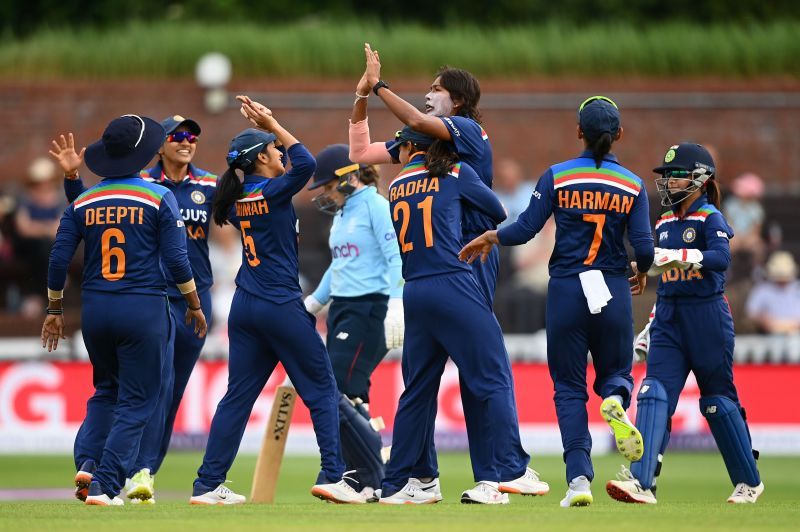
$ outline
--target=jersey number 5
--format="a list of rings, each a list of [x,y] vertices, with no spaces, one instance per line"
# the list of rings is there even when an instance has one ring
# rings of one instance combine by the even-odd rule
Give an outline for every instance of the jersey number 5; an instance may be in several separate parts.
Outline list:
[[[399,237],[401,252],[405,253],[413,250],[415,245],[411,242],[406,242],[406,237],[411,214],[409,202],[401,201],[395,204],[393,212],[393,221],[398,222],[401,214],[403,215]],[[432,247],[434,244],[433,240],[432,219],[432,210],[433,196],[427,196],[424,200],[417,203],[417,209],[422,210],[423,224],[425,239],[425,247]]]
[[[125,244],[125,236],[121,229],[115,228],[109,228],[104,231],[101,236],[101,255],[102,259],[101,266],[101,272],[103,277],[109,281],[116,281],[122,279],[126,271],[126,257],[124,251],[121,247],[112,247],[112,238],[119,244]],[[111,260],[113,257],[116,261],[116,271],[111,271]]]
[[[251,221],[240,221],[240,228],[243,240],[243,245],[245,249],[245,254],[249,265],[253,267],[258,266],[261,262],[257,255],[255,244],[253,237],[247,234],[246,230],[251,228]]]
[[[596,258],[603,238],[603,230],[606,219],[606,214],[584,214],[583,219],[584,221],[595,224],[595,229],[593,239],[589,249],[588,256],[584,261],[584,265],[592,265]]]

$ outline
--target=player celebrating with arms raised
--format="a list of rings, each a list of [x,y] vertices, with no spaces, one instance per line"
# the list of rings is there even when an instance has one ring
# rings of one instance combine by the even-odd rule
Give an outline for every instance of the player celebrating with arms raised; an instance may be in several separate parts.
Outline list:
[[[640,294],[646,282],[646,274],[639,274],[630,279],[635,285],[629,288],[626,276],[627,256],[623,241],[626,228],[638,263],[644,271],[653,261],[653,242],[649,222],[647,195],[640,178],[621,165],[610,151],[613,143],[621,138],[620,114],[615,103],[604,96],[595,96],[583,101],[578,110],[578,138],[583,140],[586,149],[579,157],[552,166],[540,177],[528,207],[515,222],[499,230],[487,232],[465,246],[459,256],[471,262],[480,256],[483,261],[496,244],[519,245],[531,240],[553,213],[556,224],[556,246],[551,258],[546,321],[548,363],[555,390],[555,403],[562,440],[569,488],[561,506],[588,506],[593,500],[589,485],[594,475],[590,456],[591,438],[588,428],[586,381],[587,352],[591,351],[596,377],[593,390],[604,399],[600,412],[613,428],[618,449],[632,460],[640,459],[642,452],[641,436],[626,415],[633,384],[631,375],[632,313],[631,294]]]
[[[365,43],[366,69],[357,87],[349,131],[352,160],[372,164],[399,161],[398,149],[394,141],[370,143],[367,115],[367,99],[371,91],[379,97],[396,117],[414,130],[434,138],[443,147],[457,154],[459,159],[471,167],[487,187],[492,188],[492,148],[488,136],[480,123],[481,115],[478,107],[481,95],[479,81],[470,73],[461,69],[446,67],[440,69],[425,97],[425,112],[422,112],[390,90],[387,83],[380,79],[381,65],[378,53]],[[492,420],[480,417],[479,403],[459,376],[467,432],[471,441],[470,450],[473,457],[482,456],[477,461],[494,460],[501,478],[500,491],[528,495],[545,495],[550,487],[540,480],[538,473],[528,466],[530,458],[523,448],[518,437],[503,448],[496,448],[497,454],[491,457],[480,434],[491,430]],[[430,434],[426,449],[415,466],[413,480],[425,489],[434,491],[441,498],[433,434]],[[493,249],[485,262],[475,262],[470,266],[483,295],[491,309],[494,296],[499,265],[499,252]],[[462,244],[497,226],[495,221],[483,211],[465,203],[462,207]],[[432,402],[430,416],[435,418],[437,403]]]
[[[475,397],[480,417],[492,420],[492,430],[485,433],[469,433],[471,448],[477,437],[484,438],[485,455],[471,455],[476,487],[465,491],[461,500],[466,503],[506,504],[509,496],[499,491],[500,474],[493,458],[519,437],[513,390],[513,380],[499,325],[468,266],[456,258],[461,242],[461,203],[483,210],[497,224],[506,217],[499,201],[467,164],[459,163],[455,154],[431,138],[406,127],[398,135],[399,158],[405,165],[389,188],[390,207],[403,263],[403,276],[406,281],[403,295],[406,318],[406,331],[403,349],[403,369],[405,389],[400,399],[394,425],[392,456],[388,464],[380,502],[386,504],[416,504],[438,502],[437,494],[424,490],[412,478],[414,467],[432,439],[435,416],[429,405],[435,404],[441,376],[449,354],[458,367],[464,384]]]
[[[311,493],[320,498],[340,503],[365,503],[365,497],[351,488],[343,479],[344,467],[339,441],[338,393],[329,358],[321,339],[315,329],[315,319],[305,309],[298,281],[297,220],[292,204],[292,197],[303,188],[315,170],[315,160],[302,144],[278,123],[269,110],[241,95],[243,114],[264,130],[246,129],[232,140],[227,158],[228,168],[220,181],[213,209],[214,221],[219,225],[231,222],[240,228],[242,235],[242,264],[236,279],[237,289],[232,303],[228,324],[230,347],[228,388],[214,415],[204,459],[194,486],[191,504],[235,504],[244,502],[245,497],[234,493],[224,485],[227,473],[233,463],[254,404],[277,364],[281,363],[310,412],[322,458],[322,469]],[[291,170],[284,170],[283,149],[291,162]],[[244,180],[240,182],[236,169],[244,172]]]
[[[715,177],[715,165],[710,153],[699,144],[684,143],[670,147],[661,165],[653,170],[661,176],[656,179],[662,205],[674,208],[662,215],[656,226],[659,243],[651,273],[661,275],[653,320],[649,327],[650,337],[646,376],[637,395],[637,424],[646,444],[642,460],[632,464],[630,471],[623,467],[618,479],[607,483],[607,493],[617,501],[655,504],[656,478],[660,473],[662,457],[669,441],[671,418],[676,409],[680,393],[690,371],[694,373],[701,394],[700,409],[707,420],[735,489],[728,499],[729,503],[755,503],[764,489],[756,463],[758,452],[753,450],[744,408],[740,404],[733,379],[734,326],[730,308],[724,295],[725,273],[730,264],[729,239],[733,237],[733,231],[719,210],[720,194]]]

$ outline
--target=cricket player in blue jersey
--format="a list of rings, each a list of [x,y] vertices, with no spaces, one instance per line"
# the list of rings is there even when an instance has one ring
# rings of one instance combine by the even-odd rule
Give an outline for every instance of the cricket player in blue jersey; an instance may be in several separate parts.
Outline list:
[[[232,140],[227,158],[228,168],[220,179],[213,208],[214,222],[221,226],[232,221],[242,233],[242,264],[236,279],[237,288],[229,314],[228,331],[230,344],[228,388],[213,417],[205,455],[194,484],[191,504],[235,504],[244,502],[245,497],[234,493],[225,486],[226,476],[234,460],[254,404],[277,364],[281,363],[310,412],[321,454],[322,469],[311,491],[313,496],[339,503],[365,503],[365,497],[346,483],[339,437],[339,397],[328,354],[315,326],[315,318],[305,310],[298,281],[298,251],[297,219],[292,204],[292,197],[303,188],[314,172],[315,162],[309,151],[275,120],[270,110],[244,96],[240,96],[243,114],[262,129],[246,129]],[[283,149],[291,162],[291,170],[285,171]],[[242,183],[235,170],[245,173]]]
[[[753,449],[744,409],[740,403],[733,379],[734,326],[730,308],[724,295],[725,274],[730,264],[729,240],[735,235],[720,211],[720,194],[715,175],[715,164],[710,154],[703,146],[692,143],[682,143],[669,148],[661,165],[653,170],[660,175],[656,180],[662,205],[672,208],[662,215],[655,227],[658,242],[651,274],[660,275],[654,318],[649,328],[650,340],[647,356],[647,373],[638,393],[636,423],[645,441],[644,457],[628,469],[623,466],[618,479],[607,482],[607,491],[613,499],[631,503],[656,503],[656,481],[670,436],[671,417],[675,412],[680,393],[690,371],[694,373],[701,395],[699,407],[709,426],[723,459],[734,489],[728,503],[755,503],[764,489],[756,463],[758,452]]]
[[[210,293],[213,280],[209,257],[208,238],[211,216],[211,210],[217,179],[215,175],[194,166],[191,161],[195,155],[201,129],[197,122],[175,114],[161,121],[167,137],[159,150],[159,162],[151,168],[141,171],[139,175],[143,180],[159,184],[171,190],[175,196],[186,228],[188,254],[204,314],[208,317],[208,327],[212,325],[212,299]],[[168,449],[177,412],[191,373],[200,355],[205,339],[194,334],[192,327],[184,324],[182,318],[186,311],[186,303],[168,271],[167,273],[169,302],[176,325],[173,360],[174,376],[171,392],[164,397],[156,415],[152,416],[141,442],[136,463],[126,484],[127,496],[134,503],[154,503],[154,476],[159,469]],[[65,177],[64,185],[67,199],[71,202],[86,190],[78,173],[82,158],[74,151],[74,140],[70,134],[68,139],[62,136],[59,142],[53,141],[54,155],[64,171]]]
[[[384,472],[381,435],[370,425],[369,404],[370,376],[390,348],[401,347],[403,339],[403,320],[401,260],[387,200],[378,192],[378,173],[373,166],[355,164],[348,158],[349,147],[343,144],[326,146],[316,157],[317,167],[310,190],[322,190],[312,201],[319,210],[333,216],[329,239],[332,261],[316,289],[304,301],[307,310],[315,315],[330,301],[327,323],[327,347],[339,390],[347,397],[340,401],[340,429],[343,455],[347,469],[356,471],[351,476],[370,502],[378,501],[374,494],[380,487]]]
[[[508,504],[508,495],[499,491],[500,475],[494,458],[519,444],[519,430],[513,394],[513,378],[508,358],[505,354],[502,332],[468,265],[456,259],[461,243],[462,202],[481,210],[497,224],[505,218],[505,212],[498,199],[467,164],[459,162],[456,154],[430,137],[405,127],[401,132],[396,145],[404,167],[389,187],[389,200],[403,265],[406,330],[403,349],[403,372],[405,389],[400,399],[394,423],[392,456],[387,466],[380,501],[385,504],[417,504],[439,502],[441,495],[425,488],[413,476],[414,468],[427,449],[434,428],[435,412],[429,405],[435,403],[442,373],[449,355],[457,366],[463,382],[476,397],[480,416],[492,420],[492,430],[482,434],[469,434],[471,448],[475,437],[484,438],[484,454],[470,453],[476,487],[463,492],[461,499],[463,503]]]
[[[205,336],[206,324],[186,250],[186,231],[173,193],[161,185],[142,181],[137,174],[153,158],[164,139],[164,130],[156,121],[136,115],[126,115],[111,121],[101,139],[76,155],[71,134],[72,154],[85,160],[90,170],[104,179],[78,196],[63,215],[51,256],[48,279],[49,308],[42,332],[43,343],[54,349],[64,330],[61,303],[67,268],[80,241],[85,240],[84,278],[82,288],[82,331],[93,368],[94,395],[88,400],[86,417],[76,437],[75,451],[77,497],[92,505],[120,505],[124,502],[118,496],[126,476],[134,467],[144,431],[169,390],[172,363],[170,349],[175,330],[167,298],[166,269],[186,302],[185,322],[195,321],[194,333]]]
[[[391,91],[386,83],[380,79],[380,59],[367,43],[365,47],[366,65],[365,72],[357,86],[349,133],[352,159],[366,164],[397,162],[398,156],[394,141],[370,144],[367,117],[367,97],[373,91],[403,123],[438,140],[458,155],[460,160],[470,165],[487,187],[492,188],[492,150],[489,138],[480,123],[480,85],[473,75],[464,70],[446,67],[440,70],[425,97],[426,105],[423,113]],[[541,482],[537,472],[527,467],[529,456],[520,445],[494,457],[503,480],[500,486],[502,492],[530,495],[543,495],[545,483]],[[487,454],[478,435],[491,429],[491,420],[480,418],[477,414],[480,410],[476,399],[460,378],[461,394],[468,434],[475,443],[471,447],[474,453]],[[426,446],[428,452],[422,455],[414,470],[415,478],[424,489],[435,492],[441,498],[433,434]],[[474,262],[471,267],[484,296],[491,307],[493,302],[499,265],[499,250],[492,250],[486,262]],[[497,228],[495,222],[483,212],[468,205],[462,205],[462,231],[464,244],[486,231]],[[437,405],[433,402],[431,416],[435,418]]]
[[[551,258],[546,321],[548,364],[554,384],[556,410],[560,427],[569,488],[560,506],[586,506],[593,501],[590,485],[594,475],[590,456],[591,438],[588,427],[586,380],[587,352],[591,352],[596,375],[593,390],[604,399],[600,412],[613,429],[618,450],[631,460],[638,460],[643,453],[641,436],[626,415],[633,382],[631,375],[632,315],[631,294],[640,294],[646,283],[646,274],[638,274],[631,279],[635,286],[628,287],[626,251],[622,239],[626,230],[641,270],[646,272],[653,260],[653,240],[650,232],[647,195],[640,178],[621,165],[610,151],[613,143],[621,138],[620,114],[615,103],[602,95],[584,100],[578,111],[578,138],[583,140],[586,149],[579,157],[552,166],[540,177],[528,207],[515,222],[499,230],[487,232],[464,247],[460,256],[471,262],[478,257],[485,258],[495,245],[519,245],[532,239],[553,213],[556,224],[556,246]]]

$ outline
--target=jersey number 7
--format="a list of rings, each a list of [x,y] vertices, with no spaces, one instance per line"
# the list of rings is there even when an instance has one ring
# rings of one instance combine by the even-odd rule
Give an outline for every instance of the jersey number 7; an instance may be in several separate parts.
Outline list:
[[[400,229],[399,240],[402,254],[413,250],[414,246],[413,242],[406,242],[406,237],[411,214],[411,209],[408,201],[400,201],[394,205],[393,216],[393,220],[397,222],[402,214],[401,231]],[[434,244],[433,240],[432,219],[432,210],[433,196],[427,196],[425,199],[417,203],[417,209],[422,210],[423,225],[425,238],[425,247],[432,247]]]
[[[592,242],[590,246],[587,258],[584,261],[584,265],[592,265],[596,258],[603,238],[603,229],[606,219],[606,214],[583,214],[583,220],[587,222],[596,224]]]

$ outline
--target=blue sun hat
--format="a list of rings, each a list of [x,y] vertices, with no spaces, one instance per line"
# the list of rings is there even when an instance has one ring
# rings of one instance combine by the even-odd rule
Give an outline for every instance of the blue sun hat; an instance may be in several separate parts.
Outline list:
[[[102,138],[87,147],[84,160],[88,168],[95,174],[101,177],[124,177],[136,174],[148,165],[157,153],[165,138],[164,128],[156,121],[148,117],[133,114],[129,114],[116,118],[110,122],[103,133]]]

